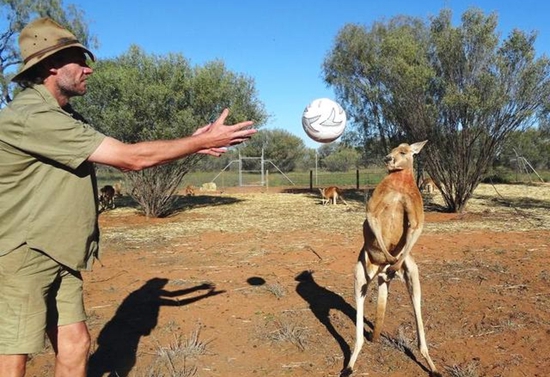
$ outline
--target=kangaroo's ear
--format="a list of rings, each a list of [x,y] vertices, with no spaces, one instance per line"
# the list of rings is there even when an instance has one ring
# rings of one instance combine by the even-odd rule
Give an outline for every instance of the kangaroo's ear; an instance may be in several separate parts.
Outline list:
[[[413,154],[418,154],[424,146],[428,141],[429,140],[425,140],[425,141],[415,143],[411,145],[410,146]]]

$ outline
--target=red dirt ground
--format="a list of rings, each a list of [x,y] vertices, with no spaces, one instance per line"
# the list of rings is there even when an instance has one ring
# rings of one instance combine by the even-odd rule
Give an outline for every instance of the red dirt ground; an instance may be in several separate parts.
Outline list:
[[[293,208],[280,209],[289,194],[241,194],[236,202],[227,203],[223,211],[241,222],[230,231],[218,224],[222,205],[215,208],[193,208],[166,219],[146,219],[132,210],[115,210],[101,214],[100,223],[104,238],[102,264],[85,273],[85,297],[93,343],[90,376],[161,376],[160,369],[171,367],[157,355],[161,350],[176,349],[178,336],[188,339],[195,330],[205,346],[204,354],[186,357],[186,370],[197,368],[187,376],[338,376],[353,348],[355,309],[352,272],[361,243],[360,213],[355,214],[349,206],[321,206],[312,198],[310,211],[322,213],[320,221],[335,216],[354,216],[346,231],[313,226],[311,220],[299,226],[256,227],[243,223],[247,219],[258,222],[246,206],[261,196],[274,195],[270,207],[261,211],[268,213],[280,210],[291,215]],[[509,231],[492,231],[487,228],[452,231],[424,231],[413,251],[420,269],[423,294],[423,314],[431,357],[443,376],[481,376],[547,376],[550,369],[550,270],[548,266],[550,233],[547,228],[515,232],[513,218]],[[414,320],[405,285],[397,281],[392,283],[382,341],[376,344],[366,341],[356,366],[354,376],[428,376],[427,365],[417,350]],[[52,376],[53,352],[48,349],[33,358],[28,367],[28,376]],[[478,220],[481,214],[457,215],[427,212],[426,225],[465,223]],[[365,310],[367,336],[371,333],[376,297],[374,285],[370,290]],[[213,224],[198,229],[174,230],[180,224]],[[183,357],[175,353],[181,374],[165,372],[165,376],[181,375]],[[130,231],[146,235],[141,239],[124,236]],[[232,198],[231,192],[216,195]],[[166,231],[149,233],[158,228]]]

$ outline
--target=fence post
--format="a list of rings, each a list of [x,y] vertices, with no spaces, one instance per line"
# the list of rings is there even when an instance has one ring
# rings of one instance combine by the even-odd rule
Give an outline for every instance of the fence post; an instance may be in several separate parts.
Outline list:
[[[360,187],[359,174],[359,169],[356,169],[356,188],[358,191]]]
[[[310,191],[313,191],[313,172],[314,171],[310,170]]]

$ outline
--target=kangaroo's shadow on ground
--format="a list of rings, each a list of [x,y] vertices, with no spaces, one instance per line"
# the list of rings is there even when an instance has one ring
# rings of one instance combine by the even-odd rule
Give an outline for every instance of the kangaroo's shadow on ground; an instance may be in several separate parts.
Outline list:
[[[136,363],[136,354],[141,336],[149,335],[157,325],[160,306],[184,306],[208,297],[220,294],[226,291],[216,291],[214,286],[206,284],[174,291],[168,291],[164,289],[169,280],[165,278],[153,278],[146,282],[142,287],[131,293],[125,298],[112,319],[101,330],[97,340],[97,348],[90,357],[88,371],[88,377],[100,377],[107,373],[109,377],[126,377]],[[198,291],[205,291],[207,292],[188,298],[179,298]]]
[[[325,327],[338,343],[342,351],[344,358],[343,367],[344,369],[347,365],[351,356],[351,351],[350,347],[343,337],[338,332],[331,321],[330,314],[331,309],[338,310],[350,319],[355,327],[355,322],[357,314],[356,310],[339,295],[319,285],[313,278],[313,271],[305,270],[294,278],[298,283],[296,290],[299,295],[309,304],[311,310],[316,317]],[[429,372],[427,368],[419,362],[410,348],[406,346],[400,346],[403,353],[422,368],[424,371]],[[365,330],[363,335],[367,340],[372,341],[372,336],[374,327],[373,323],[365,318],[363,318],[365,325]],[[399,340],[392,337],[386,334],[382,334],[382,336],[388,344],[393,345],[398,344]],[[349,375],[349,371],[342,369],[341,377]]]
[[[350,347],[344,338],[338,332],[331,321],[330,314],[330,309],[338,310],[350,319],[355,324],[356,310],[339,295],[319,285],[313,278],[313,271],[302,271],[295,279],[298,283],[296,291],[309,305],[311,310],[315,316],[325,327],[338,343],[344,356],[344,366],[346,366],[351,356],[351,352]],[[367,320],[364,320],[367,326],[373,329],[373,324]],[[370,339],[372,331],[369,333],[363,335]]]

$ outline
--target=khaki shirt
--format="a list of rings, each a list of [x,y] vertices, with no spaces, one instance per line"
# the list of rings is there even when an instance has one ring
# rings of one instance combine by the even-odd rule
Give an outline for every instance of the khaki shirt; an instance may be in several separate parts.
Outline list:
[[[106,137],[79,119],[83,119],[69,107],[62,109],[54,98],[42,84],[23,91],[0,112],[0,255],[6,254],[24,243],[45,253],[60,263],[74,270],[89,269],[99,249],[99,234],[97,218],[97,187],[93,164],[85,161]]]

